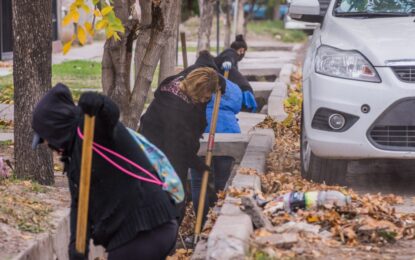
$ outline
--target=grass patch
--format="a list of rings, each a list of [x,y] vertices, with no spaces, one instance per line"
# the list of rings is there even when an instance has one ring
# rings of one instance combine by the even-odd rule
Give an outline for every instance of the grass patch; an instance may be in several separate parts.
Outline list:
[[[78,100],[84,89],[95,89],[98,91],[102,90],[101,83],[101,63],[99,62],[82,60],[76,60],[72,61],[69,61],[58,64],[52,66],[52,86],[59,82],[62,82],[70,88],[74,99]],[[14,92],[13,83],[13,75],[7,75],[9,76],[0,77],[0,103],[7,104],[13,103],[13,96]],[[158,87],[159,66],[158,65],[152,79],[151,88],[154,90]]]
[[[69,61],[58,64],[52,66],[52,84],[54,85],[59,82],[62,82],[69,86],[72,89],[92,88],[93,89],[101,89],[101,62],[78,60]]]
[[[78,99],[81,93],[80,89],[94,89],[101,90],[101,63],[95,61],[75,60],[73,61],[67,61],[60,64],[52,65],[52,86],[59,82],[63,83],[69,87],[73,93],[74,99]],[[13,75],[9,75],[4,77],[0,77],[0,103],[13,103]]]
[[[248,30],[260,35],[270,35],[275,36],[279,35],[282,41],[291,43],[296,42],[303,42],[307,39],[307,35],[303,31],[297,30],[290,30],[284,29],[284,25],[283,21],[277,20],[274,21],[268,20],[264,21],[251,21],[248,25]]]

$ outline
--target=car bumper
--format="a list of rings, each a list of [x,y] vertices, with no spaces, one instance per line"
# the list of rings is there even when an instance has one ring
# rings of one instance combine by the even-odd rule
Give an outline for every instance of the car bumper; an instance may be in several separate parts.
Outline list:
[[[415,158],[415,151],[410,151],[403,149],[387,149],[377,147],[377,144],[370,140],[368,133],[371,128],[378,118],[394,104],[400,100],[415,97],[415,84],[406,83],[399,81],[391,69],[386,67],[376,68],[383,82],[379,83],[374,83],[342,79],[321,75],[313,72],[310,77],[304,80],[304,119],[307,136],[312,152],[318,156],[329,158],[360,159],[365,158],[402,158],[410,159]],[[359,119],[347,130],[343,132],[334,132],[315,129],[310,126],[314,115],[318,109],[323,107],[357,116]],[[361,109],[363,105],[368,105],[370,109],[369,113],[363,113]]]

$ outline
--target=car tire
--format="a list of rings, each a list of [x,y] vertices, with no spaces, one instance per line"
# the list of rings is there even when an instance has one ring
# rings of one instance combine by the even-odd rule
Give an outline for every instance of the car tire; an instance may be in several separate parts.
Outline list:
[[[303,121],[303,112],[302,114],[301,123],[300,148],[301,170],[301,176],[306,179],[318,183],[325,183],[329,185],[346,185],[346,178],[348,162],[347,160],[331,159],[324,158],[316,156],[311,150],[307,140],[307,137]]]

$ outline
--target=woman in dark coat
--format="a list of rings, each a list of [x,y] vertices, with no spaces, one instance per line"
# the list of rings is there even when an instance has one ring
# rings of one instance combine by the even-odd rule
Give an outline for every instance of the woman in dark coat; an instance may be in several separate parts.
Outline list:
[[[109,254],[107,258],[111,260],[120,259],[164,259],[175,245],[178,226],[176,219],[178,215],[173,202],[169,195],[157,184],[138,180],[119,171],[100,156],[94,152],[92,162],[88,225],[87,233],[88,239],[92,238],[95,244],[104,246]],[[94,142],[104,146],[124,156],[157,176],[154,170],[144,154],[123,124],[119,122],[119,109],[108,97],[92,92],[85,93],[81,96],[78,107],[74,104],[70,91],[65,85],[58,84],[43,97],[34,110],[32,126],[35,132],[33,146],[35,147],[44,140],[48,146],[60,154],[65,165],[65,171],[68,177],[71,199],[70,226],[71,230],[69,250],[70,259],[87,259],[75,251],[75,243],[81,156],[82,158],[82,141],[77,134],[77,128],[83,130],[83,113],[95,115],[96,119],[94,138]],[[147,177],[144,173],[134,168],[129,164],[117,160],[109,156],[121,166],[139,176]]]
[[[247,44],[244,39],[242,35],[237,35],[234,41],[229,48],[220,53],[215,59],[216,66],[221,69],[221,73],[223,73],[224,67],[228,67],[229,71],[229,77],[228,79],[239,86],[242,92],[243,96],[243,109],[255,113],[257,106],[254,95],[253,90],[248,80],[239,72],[238,67],[238,62],[242,60],[247,50]]]
[[[178,74],[165,79],[159,86],[155,93],[155,98],[148,108],[145,114],[141,117],[139,132],[164,152],[184,184],[187,182],[187,175],[189,168],[196,169],[201,172],[209,169],[206,165],[203,159],[197,156],[200,145],[199,141],[207,125],[206,118],[206,105],[210,100],[213,93],[215,93],[219,82],[223,87],[227,85],[222,78],[218,75],[216,66],[210,54],[206,52],[201,52],[199,57],[195,64]],[[179,207],[179,211],[184,215],[184,202]]]

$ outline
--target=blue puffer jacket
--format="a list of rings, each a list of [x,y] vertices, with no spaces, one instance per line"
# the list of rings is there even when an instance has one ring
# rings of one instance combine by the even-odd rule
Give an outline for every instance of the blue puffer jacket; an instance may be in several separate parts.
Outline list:
[[[236,116],[240,111],[242,107],[243,98],[241,89],[234,83],[226,79],[226,92],[222,95],[220,105],[216,130],[216,133],[240,133],[241,131]],[[210,123],[212,115],[214,104],[215,97],[213,94],[212,100],[207,104],[206,114],[208,125],[205,131],[207,134],[210,129]]]

